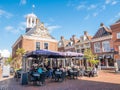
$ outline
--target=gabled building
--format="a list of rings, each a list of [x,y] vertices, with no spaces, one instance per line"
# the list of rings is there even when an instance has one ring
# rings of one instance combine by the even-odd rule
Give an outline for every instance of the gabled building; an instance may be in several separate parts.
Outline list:
[[[112,51],[113,47],[112,34],[112,33],[111,29],[107,27],[102,23],[101,23],[99,28],[95,35],[93,37],[91,41],[92,43],[91,44],[92,48],[91,46],[93,53],[98,55],[98,59],[100,60],[100,64],[102,68],[109,68],[114,66],[114,55]]]
[[[50,34],[47,29],[44,25],[44,23],[43,23],[38,19],[36,15],[32,13],[33,14],[28,14],[26,18],[27,20],[26,25],[27,23],[26,28],[26,33],[20,36],[13,45],[12,48],[12,56],[15,57],[16,55],[16,50],[19,48],[21,48],[26,49],[24,50],[28,52],[34,50],[46,49],[54,51],[57,51],[57,43],[58,43],[56,39],[52,36]]]
[[[87,33],[89,32],[85,31],[84,30],[84,35],[80,36],[80,38],[76,44],[75,45],[75,51],[79,53],[83,53],[84,54],[85,49],[91,49],[91,42],[92,36]],[[85,66],[87,64],[85,63],[89,64],[82,58],[81,58],[80,62],[80,66]]]
[[[120,67],[120,18],[119,20],[115,22],[115,23],[110,26],[112,31],[112,35],[113,47],[115,54],[114,52],[114,57],[115,61],[117,61],[119,69]]]
[[[61,38],[59,42],[58,43],[58,51],[63,52],[65,52],[65,48],[69,41],[70,40],[65,39],[64,36],[61,36]]]
[[[78,41],[78,37],[77,39],[75,35],[73,35],[70,39],[65,48],[65,52],[66,51],[76,52],[75,47],[75,45]]]
[[[78,40],[74,34],[70,39],[71,40],[67,40],[62,36],[61,35],[61,39],[58,43],[58,51],[64,52],[67,51],[75,52],[75,45],[78,41]]]
[[[84,53],[84,50],[87,49],[91,48],[91,42],[92,36],[89,35],[87,31],[84,31],[84,35],[80,37],[79,41],[75,44],[75,48],[76,52],[83,53]]]

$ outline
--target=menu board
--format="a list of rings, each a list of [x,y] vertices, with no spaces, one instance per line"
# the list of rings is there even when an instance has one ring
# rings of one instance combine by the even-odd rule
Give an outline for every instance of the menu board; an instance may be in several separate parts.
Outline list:
[[[10,66],[8,64],[7,66],[3,66],[3,70],[2,75],[4,77],[6,77],[10,75]]]

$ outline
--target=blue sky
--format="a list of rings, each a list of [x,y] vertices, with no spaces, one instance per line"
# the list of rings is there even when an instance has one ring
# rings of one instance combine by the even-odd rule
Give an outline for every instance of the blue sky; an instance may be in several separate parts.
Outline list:
[[[50,31],[51,35],[52,35],[58,40],[60,40],[60,36],[62,36],[62,35],[67,39],[69,39],[73,34],[77,36],[79,39],[80,35],[83,35],[83,31],[89,31],[87,32],[91,35],[94,35],[98,29],[101,22],[102,22],[108,27],[120,18],[120,1],[118,0],[12,0],[14,1],[8,0],[0,0],[0,50],[6,49],[10,51],[11,53],[11,47],[20,35],[25,33],[25,20],[26,22],[25,15],[26,15],[33,12],[37,15],[41,22],[45,22],[44,23],[48,28]],[[32,7],[33,3],[35,6],[35,8],[33,10]]]

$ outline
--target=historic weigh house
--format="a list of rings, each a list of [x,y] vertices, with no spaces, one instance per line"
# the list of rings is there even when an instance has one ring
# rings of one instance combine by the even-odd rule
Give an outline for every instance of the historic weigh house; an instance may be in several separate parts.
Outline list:
[[[27,52],[34,50],[46,49],[54,51],[57,51],[57,40],[55,40],[55,38],[51,36],[49,32],[48,33],[48,29],[44,26],[44,23],[43,23],[38,19],[36,15],[32,13],[33,14],[28,14],[26,18],[27,22],[25,23],[27,24],[26,29],[26,33],[20,36],[13,45],[12,48],[12,55],[14,58],[16,54],[16,50],[19,48],[21,48],[25,49],[26,53]]]

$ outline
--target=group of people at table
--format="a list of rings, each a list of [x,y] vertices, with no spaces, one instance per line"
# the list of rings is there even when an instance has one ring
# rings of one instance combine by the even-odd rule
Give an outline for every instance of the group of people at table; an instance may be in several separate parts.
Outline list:
[[[84,76],[84,73],[87,72],[89,77],[94,76],[94,73],[98,70],[94,67],[92,70],[88,71],[84,71],[86,70],[83,68],[78,67],[80,66],[66,67],[62,67],[62,65],[59,66],[61,67],[53,67],[53,68],[49,66],[46,66],[41,65],[37,66],[32,66],[29,72],[30,81],[38,81],[42,83],[40,84],[44,84],[45,83],[45,79],[48,78],[54,79],[56,81],[64,81],[67,76],[70,77],[71,80],[73,78],[74,79],[78,77],[79,76]]]

